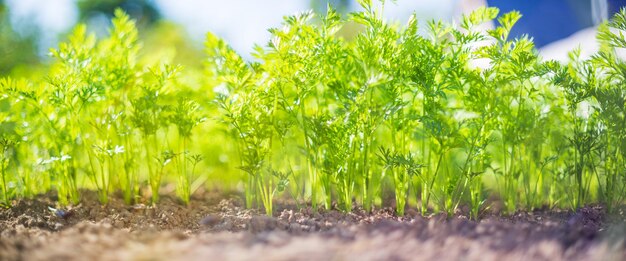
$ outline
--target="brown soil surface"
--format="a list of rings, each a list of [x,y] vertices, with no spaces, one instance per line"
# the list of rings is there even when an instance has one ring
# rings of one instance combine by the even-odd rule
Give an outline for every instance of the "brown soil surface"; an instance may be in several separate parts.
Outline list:
[[[0,210],[0,260],[415,260],[626,260],[626,228],[623,214],[607,215],[602,207],[594,206],[583,208],[575,212],[548,210],[529,212],[520,212],[508,217],[488,215],[479,221],[472,221],[461,215],[449,218],[444,215],[419,216],[413,209],[402,218],[395,217],[390,209],[382,209],[367,213],[359,209],[347,214],[337,211],[322,211],[316,214],[308,208],[299,211],[291,206],[278,206],[274,217],[266,217],[257,211],[243,209],[238,198],[207,193],[193,199],[189,206],[183,206],[173,197],[166,197],[155,207],[140,204],[129,206],[114,198],[105,208],[99,204],[94,193],[86,193],[81,204],[72,208],[55,210],[54,195],[41,196],[33,200],[17,200],[12,208]]]

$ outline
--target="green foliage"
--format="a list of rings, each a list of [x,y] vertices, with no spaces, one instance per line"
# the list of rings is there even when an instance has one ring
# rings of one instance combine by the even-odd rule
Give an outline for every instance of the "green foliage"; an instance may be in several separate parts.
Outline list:
[[[610,81],[599,76],[619,75],[619,60],[605,50],[590,61],[574,61],[568,65],[541,61],[529,37],[509,39],[510,30],[522,16],[517,12],[506,13],[497,19],[502,25],[485,33],[473,29],[478,25],[496,18],[498,10],[494,8],[481,8],[463,18],[459,29],[441,22],[431,21],[427,25],[425,34],[418,33],[417,22],[413,16],[404,28],[386,23],[370,1],[359,1],[365,11],[351,14],[344,20],[330,8],[326,15],[316,18],[311,12],[287,17],[281,29],[271,29],[272,40],[263,48],[257,46],[255,56],[259,62],[246,63],[223,42],[210,35],[206,44],[209,55],[209,76],[224,88],[218,99],[224,124],[238,142],[242,170],[249,174],[248,201],[250,207],[255,200],[254,192],[276,183],[273,179],[257,179],[264,168],[298,169],[296,176],[305,177],[305,192],[315,210],[320,199],[328,209],[334,197],[343,211],[350,211],[356,197],[367,211],[380,201],[384,180],[390,178],[394,187],[398,214],[403,215],[407,200],[421,203],[417,206],[425,213],[432,208],[452,214],[462,205],[469,205],[472,217],[478,217],[484,207],[486,186],[498,192],[509,213],[521,207],[532,208],[547,204],[577,207],[590,201],[596,188],[609,197],[614,190],[591,180],[592,175],[601,176],[601,164],[614,166],[616,159],[605,159],[594,156],[603,145],[597,139],[606,125],[598,126],[599,120],[579,119],[579,106],[583,101],[615,110],[624,102],[584,101],[600,94],[597,84]],[[335,36],[334,32],[345,23],[360,23],[364,29],[351,42]],[[599,39],[606,38],[609,47],[616,47],[621,36],[601,28]],[[491,64],[486,68],[476,68],[472,63],[478,59],[486,59]],[[564,195],[568,184],[575,184],[580,190],[574,195]],[[606,116],[617,122],[622,114],[605,112]],[[611,26],[619,29],[621,18],[617,16]],[[617,95],[615,90],[604,95],[604,100]],[[605,63],[606,73],[595,72]],[[477,43],[485,40],[492,42],[478,47]],[[580,70],[583,78],[573,77]],[[280,139],[280,147],[271,143]],[[614,180],[599,183],[614,184]]]
[[[11,105],[9,110],[21,110],[11,119],[14,126],[38,126],[34,128],[15,129],[17,133],[30,141],[11,150],[21,165],[12,167],[24,174],[22,182],[25,194],[32,195],[30,189],[37,186],[37,182],[44,183],[44,191],[52,187],[58,191],[61,204],[78,203],[79,197],[78,189],[86,176],[98,192],[100,201],[106,205],[110,193],[120,189],[127,203],[131,203],[138,197],[141,180],[146,176],[151,189],[153,202],[157,202],[162,173],[159,169],[157,154],[168,149],[159,140],[167,137],[170,126],[178,126],[174,129],[182,139],[168,142],[168,146],[175,146],[191,136],[191,129],[199,123],[195,103],[187,98],[177,106],[172,105],[177,99],[183,101],[172,81],[180,67],[167,65],[138,65],[140,45],[134,22],[125,14],[118,10],[115,14],[109,36],[104,39],[97,39],[94,35],[88,34],[84,25],[77,26],[66,42],[60,44],[58,49],[50,50],[55,60],[43,85],[34,87],[20,81],[4,79],[2,83],[3,95]],[[32,180],[40,171],[49,176],[46,180]],[[178,174],[187,176],[186,169]],[[188,201],[188,192],[183,200]],[[187,166],[187,158],[182,165]]]
[[[77,204],[81,187],[95,188],[104,205],[111,193],[119,190],[128,204],[149,195],[141,190],[149,187],[151,201],[157,203],[162,183],[176,182],[176,193],[186,205],[194,192],[204,184],[241,189],[248,207],[263,207],[267,215],[272,215],[275,198],[286,191],[297,201],[309,201],[314,211],[335,208],[350,212],[357,201],[366,211],[386,205],[384,192],[393,190],[397,215],[404,215],[406,207],[416,208],[424,214],[434,211],[451,215],[466,207],[473,219],[485,212],[487,197],[499,198],[507,213],[544,206],[577,208],[585,204],[600,202],[611,208],[623,203],[626,192],[626,91],[626,64],[616,50],[626,48],[623,32],[626,28],[626,9],[597,29],[601,49],[588,60],[580,59],[578,50],[572,51],[569,64],[541,60],[530,37],[509,38],[510,30],[522,16],[515,11],[498,17],[501,26],[483,33],[476,27],[497,17],[497,8],[481,8],[462,18],[459,26],[432,20],[421,29],[414,15],[403,25],[388,23],[370,1],[358,1],[364,10],[343,17],[330,7],[324,16],[308,12],[286,17],[282,27],[270,29],[271,41],[254,49],[255,62],[247,62],[214,34],[207,34],[205,68],[199,86],[187,85],[198,71],[156,62],[142,55],[134,22],[118,10],[108,37],[98,40],[81,25],[52,54],[55,60],[44,83],[4,78],[0,82],[1,201],[7,206],[11,199],[56,189],[61,204]],[[359,24],[362,28],[354,38],[346,39],[337,34],[346,24]],[[476,67],[477,60],[488,61],[489,66]]]

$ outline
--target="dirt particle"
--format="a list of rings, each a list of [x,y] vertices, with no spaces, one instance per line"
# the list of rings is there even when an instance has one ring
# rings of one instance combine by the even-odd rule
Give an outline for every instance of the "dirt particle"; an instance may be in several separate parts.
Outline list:
[[[275,218],[266,216],[255,216],[250,219],[249,226],[249,230],[254,233],[258,233],[263,231],[272,230],[276,228],[278,224],[278,222]]]
[[[213,215],[208,215],[201,219],[199,223],[204,226],[208,227],[212,227],[220,223],[221,222],[221,218],[219,216]]]
[[[63,224],[59,223],[55,223],[54,226],[54,230],[58,230],[57,231],[62,229],[64,226]]]
[[[115,220],[113,226],[116,228],[123,228],[125,225],[124,221],[122,220]]]

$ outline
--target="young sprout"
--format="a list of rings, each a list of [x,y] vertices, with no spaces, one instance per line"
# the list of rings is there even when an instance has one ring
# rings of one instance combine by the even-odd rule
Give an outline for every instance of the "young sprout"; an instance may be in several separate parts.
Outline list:
[[[10,181],[8,176],[10,159],[14,158],[15,148],[19,142],[13,138],[7,137],[3,135],[0,139],[0,171],[2,195],[3,197],[1,201],[3,205],[9,206],[11,198],[11,191],[9,191],[9,183]]]
[[[195,102],[186,98],[183,98],[178,101],[178,105],[174,108],[174,113],[170,120],[177,127],[179,138],[182,144],[181,147],[182,152],[180,155],[182,156],[182,160],[177,160],[179,167],[178,177],[179,177],[177,190],[179,195],[185,204],[189,203],[191,192],[191,186],[193,181],[194,175],[193,171],[196,165],[201,159],[201,155],[193,155],[195,158],[188,158],[188,145],[193,129],[201,123],[205,121],[205,117],[201,116],[199,105]],[[187,164],[189,160],[192,164],[192,171],[189,173]]]
[[[111,175],[111,173],[115,172],[114,167],[116,155],[122,154],[125,152],[123,146],[117,145],[113,145],[109,143],[105,143],[104,145],[93,145],[95,156],[98,162],[99,170],[97,173],[93,173],[92,180],[96,186],[98,191],[99,199],[102,204],[107,204],[110,190],[111,179],[115,175]]]

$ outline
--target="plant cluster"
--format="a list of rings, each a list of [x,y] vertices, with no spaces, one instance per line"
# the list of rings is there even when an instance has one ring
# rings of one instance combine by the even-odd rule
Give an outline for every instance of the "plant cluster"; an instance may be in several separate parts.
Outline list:
[[[458,25],[433,20],[421,25],[413,15],[405,25],[389,23],[382,16],[382,9],[365,0],[359,1],[364,10],[344,17],[329,7],[325,16],[307,12],[285,18],[282,28],[269,29],[272,36],[266,46],[256,46],[251,63],[243,59],[222,40],[209,32],[205,43],[207,58],[201,86],[186,86],[178,80],[182,67],[143,62],[135,24],[118,11],[108,38],[99,40],[87,34],[82,25],[51,54],[56,59],[44,84],[6,78],[0,81],[0,142],[1,200],[8,205],[11,198],[28,197],[53,189],[58,192],[61,204],[78,203],[80,187],[95,188],[103,204],[113,191],[120,191],[128,204],[136,200],[147,187],[154,203],[163,181],[174,182],[180,199],[187,204],[194,190],[205,184],[227,184],[226,180],[235,180],[234,187],[241,186],[247,207],[262,207],[271,216],[275,197],[284,192],[299,202],[310,202],[313,208],[352,210],[356,201],[367,210],[393,203],[399,216],[411,205],[423,212],[442,211],[452,215],[464,205],[475,219],[488,207],[487,198],[499,198],[508,213],[521,208],[530,209],[544,205],[575,208],[598,201],[610,207],[623,203],[626,192],[626,73],[626,63],[616,52],[626,46],[626,9],[597,29],[601,49],[591,59],[582,59],[575,49],[568,64],[542,60],[529,37],[510,39],[509,32],[521,15],[515,11],[498,16],[497,8],[481,8],[462,18]],[[477,29],[478,25],[497,19],[500,26],[485,32]],[[348,27],[359,29],[353,37],[343,31]],[[225,166],[228,171],[208,176]],[[480,60],[489,66],[476,66]]]
[[[128,204],[134,202],[139,193],[141,182],[148,180],[153,202],[157,202],[161,178],[167,165],[172,162],[176,165],[174,172],[181,177],[178,191],[183,201],[188,202],[194,177],[193,168],[201,158],[190,154],[187,145],[194,127],[203,121],[198,104],[186,97],[179,95],[178,86],[174,79],[181,68],[164,64],[148,65],[138,64],[139,43],[138,34],[133,21],[121,11],[117,11],[108,38],[97,40],[94,35],[88,34],[84,25],[78,26],[69,37],[68,41],[60,44],[59,48],[51,51],[51,56],[55,58],[45,82],[38,84],[6,78],[0,81],[2,112],[2,151],[2,167],[3,179],[10,172],[10,178],[3,180],[4,201],[8,202],[9,194],[19,194],[27,197],[53,189],[58,190],[60,204],[79,203],[79,188],[86,178],[97,191],[100,201],[106,205],[110,193],[119,190]]]
[[[386,184],[392,184],[397,214],[402,215],[408,203],[413,201],[423,214],[432,209],[452,214],[462,205],[468,206],[473,217],[478,217],[488,196],[495,194],[501,199],[507,212],[544,205],[577,207],[598,200],[610,206],[623,202],[626,177],[622,155],[624,111],[624,61],[616,55],[616,48],[625,48],[623,35],[625,10],[600,28],[598,38],[604,48],[590,60],[579,60],[575,50],[569,64],[541,60],[530,37],[511,39],[508,33],[521,16],[518,12],[507,13],[497,18],[500,26],[482,33],[474,28],[478,25],[496,19],[499,11],[495,8],[481,8],[462,18],[458,26],[436,21],[428,22],[421,31],[414,16],[403,26],[387,23],[370,1],[360,1],[364,11],[350,14],[345,20],[331,8],[325,16],[317,17],[310,12],[287,17],[282,28],[271,29],[272,38],[265,47],[257,47],[254,54],[256,61],[247,63],[222,41],[209,33],[206,44],[209,57],[209,76],[218,82],[217,104],[220,108],[222,122],[237,143],[241,168],[246,174],[246,202],[249,207],[261,205],[271,214],[271,196],[279,191],[281,180],[289,177],[274,174],[295,172],[296,190],[316,208],[320,204],[329,209],[334,201],[341,210],[351,211],[355,198],[366,210],[382,205]],[[352,40],[340,36],[342,26],[349,23],[360,25],[361,30]],[[484,68],[475,65],[480,59],[490,64]]]

